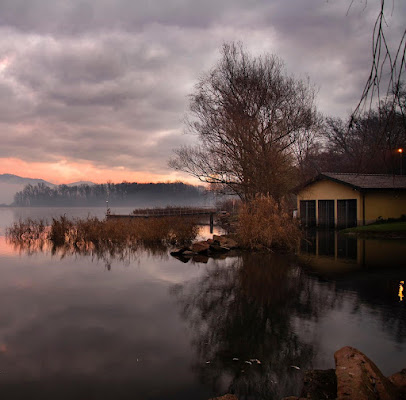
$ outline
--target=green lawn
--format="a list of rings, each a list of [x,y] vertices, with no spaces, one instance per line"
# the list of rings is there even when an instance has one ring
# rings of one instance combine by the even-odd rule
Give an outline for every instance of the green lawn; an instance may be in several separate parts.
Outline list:
[[[406,221],[399,221],[401,222],[380,223],[363,226],[359,226],[354,228],[349,228],[342,231],[344,233],[348,233],[352,232],[357,233],[377,232],[378,233],[382,232],[382,233],[386,232],[390,233],[401,232],[406,232]]]

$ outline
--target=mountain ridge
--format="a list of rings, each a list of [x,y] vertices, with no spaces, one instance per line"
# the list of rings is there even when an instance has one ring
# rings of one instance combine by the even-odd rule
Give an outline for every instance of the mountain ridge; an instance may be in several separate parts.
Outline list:
[[[40,178],[33,178],[23,177],[13,174],[5,173],[0,175],[0,205],[10,205],[14,200],[14,195],[18,192],[22,190],[26,185],[30,184],[34,186],[41,183],[51,188],[55,188],[58,185]],[[85,184],[88,185],[94,185],[94,183],[87,181],[79,181],[77,182],[67,183],[66,186],[77,186]]]
[[[22,177],[17,175],[11,174],[6,174],[8,173],[4,174],[0,174],[0,182],[14,184],[24,184],[35,183],[33,184],[42,183],[46,184],[49,186],[58,186],[53,183],[44,180],[39,178],[32,178]]]

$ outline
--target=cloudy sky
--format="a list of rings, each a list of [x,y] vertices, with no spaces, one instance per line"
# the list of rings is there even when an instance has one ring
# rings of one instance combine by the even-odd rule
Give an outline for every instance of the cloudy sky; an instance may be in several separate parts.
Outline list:
[[[0,0],[0,172],[45,179],[57,183],[81,180],[100,182],[185,180],[187,176],[168,169],[167,162],[173,149],[183,144],[191,144],[196,139],[183,133],[183,119],[188,107],[188,97],[199,77],[217,62],[222,42],[241,41],[251,54],[273,53],[285,60],[287,72],[301,78],[308,76],[318,89],[318,105],[322,114],[346,117],[357,103],[370,67],[372,29],[378,12],[379,0],[356,0],[348,11],[351,0],[70,0]],[[389,39],[398,37],[406,22],[406,1],[388,1],[387,19]]]

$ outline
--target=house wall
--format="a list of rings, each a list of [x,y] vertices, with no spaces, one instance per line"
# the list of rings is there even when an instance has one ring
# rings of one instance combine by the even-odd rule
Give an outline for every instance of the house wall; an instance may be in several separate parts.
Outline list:
[[[362,225],[362,220],[363,216],[362,211],[362,194],[349,186],[328,180],[320,180],[306,187],[299,192],[297,198],[298,215],[300,219],[300,200],[316,200],[316,219],[318,222],[318,209],[317,200],[335,200],[334,210],[335,218],[335,224],[337,224],[337,200],[356,199],[357,201],[357,217],[358,225]]]
[[[399,218],[402,214],[406,214],[406,191],[374,191],[366,192],[365,195],[349,186],[328,180],[322,180],[314,183],[301,190],[297,197],[298,216],[300,219],[300,200],[316,200],[316,219],[318,222],[318,200],[335,200],[335,205],[334,209],[335,217],[335,222],[337,225],[337,200],[353,199],[357,199],[357,219],[358,225],[363,225],[363,200],[365,203],[365,224],[375,222],[380,216],[384,219],[391,218]]]
[[[367,192],[365,195],[365,219],[367,224],[376,221],[377,217],[382,217],[383,219],[392,218],[399,218],[402,214],[406,214],[406,191],[401,192],[391,191],[384,192]]]

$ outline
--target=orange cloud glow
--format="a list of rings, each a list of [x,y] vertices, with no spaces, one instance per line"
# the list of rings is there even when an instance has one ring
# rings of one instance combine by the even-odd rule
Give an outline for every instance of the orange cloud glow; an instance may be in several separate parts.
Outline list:
[[[198,184],[198,181],[173,171],[166,174],[158,174],[148,173],[144,171],[135,171],[120,167],[112,169],[105,169],[97,167],[90,163],[80,163],[63,160],[53,163],[29,162],[14,158],[0,158],[0,174],[7,173],[29,178],[43,179],[52,183],[57,184],[69,183],[77,181],[91,181],[95,183],[105,183],[108,181],[115,183],[119,183],[123,181],[144,183],[174,181],[179,180],[193,184]]]

